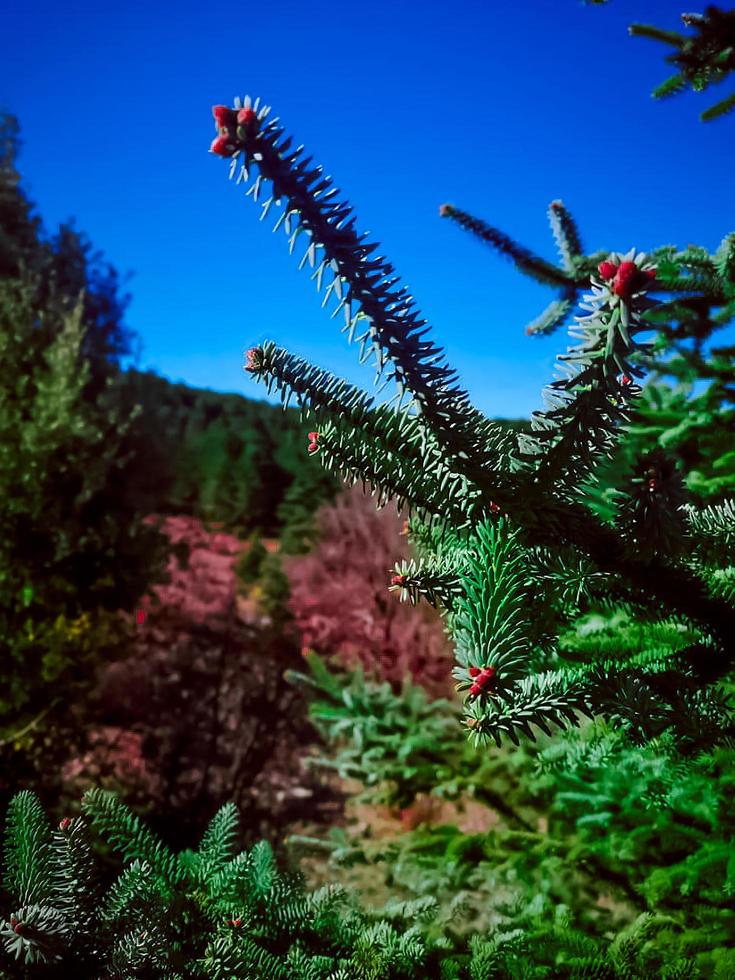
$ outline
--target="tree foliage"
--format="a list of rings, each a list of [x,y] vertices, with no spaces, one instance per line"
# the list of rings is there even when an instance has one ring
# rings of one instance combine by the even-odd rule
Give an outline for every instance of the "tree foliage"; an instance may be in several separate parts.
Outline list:
[[[114,617],[118,609],[129,611],[151,581],[162,571],[165,551],[162,535],[131,507],[124,490],[124,474],[131,461],[119,451],[126,422],[119,416],[110,382],[93,404],[84,392],[90,366],[81,351],[83,332],[81,308],[69,312],[49,334],[42,329],[55,314],[36,308],[32,290],[20,282],[0,281],[0,346],[5,369],[0,390],[0,616],[2,620],[3,693],[0,702],[0,727],[5,735],[23,727],[30,718],[59,702],[62,689],[69,705],[94,681],[94,661],[120,644],[121,625]]]
[[[634,747],[609,726],[595,723],[569,735],[480,754],[470,749],[456,724],[459,706],[449,701],[428,701],[422,689],[407,683],[399,694],[356,673],[343,677],[311,657],[309,675],[296,678],[312,694],[311,714],[327,742],[314,764],[359,782],[361,814],[319,839],[296,837],[293,842],[304,850],[330,853],[333,878],[371,882],[381,877],[394,895],[410,901],[431,896],[439,902],[437,921],[477,941],[491,925],[490,940],[503,945],[502,937],[515,937],[496,975],[537,977],[555,965],[560,976],[582,950],[598,961],[601,976],[618,976],[623,967],[616,959],[626,948],[631,957],[623,976],[666,976],[675,969],[690,977],[726,977],[733,967],[733,914],[732,817],[728,803],[733,783],[733,750],[725,747],[683,761],[673,739],[665,738],[643,747]],[[379,804],[402,808],[403,833],[375,832],[372,823],[380,813]],[[642,929],[643,946],[629,942]],[[403,818],[416,814],[413,826]]]
[[[562,253],[562,269],[535,256],[483,222],[448,206],[441,210],[512,258],[523,271],[561,289],[565,307],[543,318],[546,330],[561,323],[587,287],[572,333],[576,343],[559,357],[563,375],[548,387],[546,410],[534,413],[531,431],[511,433],[481,415],[473,406],[394,269],[356,229],[356,219],[328,177],[293,142],[268,108],[250,100],[214,108],[219,134],[211,150],[230,159],[230,173],[262,207],[262,216],[280,210],[275,227],[286,231],[291,252],[300,243],[318,288],[344,317],[345,331],[374,362],[381,382],[396,385],[395,401],[386,404],[268,342],[248,352],[246,371],[312,416],[311,447],[330,470],[372,486],[380,501],[395,499],[413,512],[412,531],[423,552],[416,567],[396,569],[392,587],[408,598],[424,595],[440,607],[456,647],[455,681],[466,697],[465,726],[478,744],[577,725],[581,715],[602,717],[644,740],[673,727],[682,744],[692,747],[732,733],[728,693],[715,682],[732,669],[735,616],[730,593],[731,566],[701,552],[679,473],[661,452],[640,460],[618,488],[615,517],[605,521],[595,512],[590,491],[633,415],[655,348],[644,336],[663,320],[662,336],[689,330],[690,319],[677,312],[680,293],[696,294],[706,312],[720,307],[717,324],[732,318],[735,285],[726,238],[716,258],[666,249],[654,258],[634,251],[583,257],[576,225],[560,201],[552,204],[549,216]],[[650,637],[635,651],[587,650],[584,658],[568,655],[558,638],[582,611],[614,602]],[[654,642],[667,620],[680,621],[688,642],[663,645]]]
[[[280,868],[268,843],[260,842],[247,851],[238,851],[238,813],[230,803],[216,814],[195,850],[173,852],[111,794],[93,790],[83,798],[83,816],[65,819],[52,831],[36,797],[26,791],[14,797],[8,812],[4,882],[9,897],[1,930],[4,976],[56,976],[73,969],[74,976],[128,980],[148,978],[281,978],[292,980],[470,980],[495,977],[535,980],[552,975],[600,976],[633,980],[654,976],[714,976],[724,980],[732,966],[731,950],[714,947],[716,937],[683,932],[675,915],[644,913],[611,940],[586,934],[576,926],[563,905],[552,912],[542,895],[528,906],[516,908],[513,920],[467,939],[436,923],[437,903],[431,896],[390,902],[378,909],[361,909],[351,895],[335,884],[307,892],[301,878]],[[114,852],[114,873],[103,874],[99,858],[100,844]],[[719,929],[731,913],[725,908],[718,924]]]
[[[675,67],[676,73],[656,88],[653,93],[654,98],[661,99],[680,93],[689,87],[696,92],[701,92],[716,84],[720,83],[735,72],[735,10],[725,11],[713,5],[708,5],[703,14],[693,13],[683,13],[681,18],[685,26],[691,29],[691,33],[685,34],[643,24],[630,25],[631,35],[649,38],[671,46],[674,50],[666,58],[667,62]],[[711,121],[735,110],[735,93],[719,101],[701,114],[701,121]]]

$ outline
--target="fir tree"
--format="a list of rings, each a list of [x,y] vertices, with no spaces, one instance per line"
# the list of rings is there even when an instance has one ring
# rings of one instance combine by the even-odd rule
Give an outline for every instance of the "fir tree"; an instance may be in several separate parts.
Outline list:
[[[735,625],[732,590],[731,509],[726,503],[702,512],[686,501],[679,476],[662,455],[645,460],[621,488],[615,521],[603,522],[591,511],[586,490],[615,446],[635,406],[653,349],[638,338],[662,317],[673,330],[677,294],[696,292],[732,317],[735,286],[728,237],[716,265],[709,256],[645,255],[634,251],[583,257],[576,227],[559,201],[552,204],[552,224],[562,249],[562,269],[526,251],[502,234],[454,208],[443,210],[512,257],[525,272],[560,289],[560,298],[536,328],[550,329],[569,316],[581,290],[588,288],[572,333],[578,343],[559,358],[566,374],[549,386],[546,410],[534,414],[532,431],[514,434],[485,418],[473,406],[392,267],[357,228],[353,212],[330,181],[258,101],[214,108],[217,136],[210,150],[230,160],[230,173],[262,207],[262,217],[275,208],[292,250],[301,243],[317,287],[342,315],[348,339],[358,341],[363,359],[373,356],[379,378],[396,388],[395,403],[384,403],[269,342],[248,352],[245,370],[287,400],[293,399],[311,419],[309,446],[331,470],[371,485],[381,502],[392,497],[410,508],[422,560],[409,569],[396,569],[392,587],[408,597],[424,596],[441,607],[456,645],[458,689],[466,695],[465,724],[477,742],[577,725],[579,714],[600,715],[647,739],[673,725],[683,744],[706,742],[732,730],[728,697],[716,681],[731,671]],[[682,622],[688,640],[641,654],[620,652],[569,664],[557,637],[584,605],[614,601],[654,633],[662,619]],[[710,528],[717,554],[703,542],[704,523]],[[674,294],[668,303],[653,298],[653,292]]]
[[[163,575],[166,550],[164,537],[129,503],[121,477],[131,460],[120,450],[127,423],[118,415],[111,381],[92,404],[85,391],[91,367],[82,353],[84,329],[80,305],[47,332],[43,328],[56,312],[34,308],[34,287],[9,280],[0,282],[0,349],[4,366],[0,397],[0,606],[1,644],[0,745],[6,753],[14,747],[14,779],[21,778],[23,749],[34,754],[37,735],[42,745],[54,722],[69,724],[73,715],[80,712],[101,658],[121,652],[127,633],[118,611],[130,612],[151,581]],[[47,772],[61,740],[52,738],[32,765]]]
[[[423,901],[373,913],[361,911],[343,889],[329,886],[307,893],[300,878],[280,871],[268,842],[260,841],[251,850],[237,852],[238,816],[235,806],[227,803],[214,818],[197,849],[174,853],[150,832],[132,812],[107,793],[94,789],[84,797],[81,817],[62,819],[57,830],[51,830],[37,797],[25,790],[11,802],[7,823],[4,883],[13,904],[2,922],[3,964],[28,976],[74,975],[79,978],[134,980],[169,978],[234,978],[266,980],[398,980],[446,977],[439,962],[453,959],[451,944],[433,941],[419,923],[431,917],[436,903]],[[113,881],[105,884],[90,828],[123,864]],[[467,978],[474,974],[458,969],[449,976]]]

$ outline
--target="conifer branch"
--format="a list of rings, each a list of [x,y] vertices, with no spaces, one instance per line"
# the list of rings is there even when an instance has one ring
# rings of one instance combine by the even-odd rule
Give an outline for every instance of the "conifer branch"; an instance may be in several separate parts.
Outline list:
[[[370,485],[377,493],[381,505],[390,500],[395,500],[399,508],[407,507],[410,512],[417,512],[432,524],[450,522],[458,527],[467,526],[471,521],[472,515],[482,511],[482,501],[461,476],[448,472],[440,485],[433,473],[417,467],[410,456],[404,457],[399,452],[386,449],[379,439],[345,426],[330,423],[324,426],[319,434],[318,446],[321,460],[329,471],[345,478],[351,483],[362,482],[363,486]],[[459,491],[447,500],[447,490],[453,486]]]
[[[578,264],[584,255],[579,232],[576,222],[569,211],[559,199],[550,203],[548,211],[548,219],[565,269],[572,277],[576,273]]]
[[[735,285],[729,280],[731,245],[728,238],[714,257],[693,245],[682,254],[668,246],[657,251],[657,272],[644,255],[584,256],[577,227],[561,202],[554,202],[549,215],[565,268],[557,268],[478,220],[445,205],[442,211],[514,260],[523,271],[562,291],[538,326],[548,330],[560,322],[591,278],[586,315],[578,318],[578,344],[560,358],[569,375],[552,384],[550,410],[535,415],[533,432],[514,437],[474,410],[438,351],[392,272],[355,233],[349,206],[330,203],[337,192],[283,137],[283,130],[247,104],[240,111],[219,107],[226,122],[212,149],[233,159],[233,172],[248,180],[248,166],[261,171],[248,192],[257,199],[264,179],[273,183],[273,195],[264,209],[285,198],[281,220],[294,247],[301,233],[309,238],[304,260],[313,264],[318,287],[329,277],[326,296],[335,295],[350,333],[365,325],[359,342],[376,350],[379,370],[398,383],[399,405],[405,392],[414,397],[407,409],[393,412],[361,390],[269,344],[249,351],[247,369],[313,414],[320,430],[311,433],[311,452],[319,452],[327,468],[374,488],[380,504],[393,498],[424,521],[422,561],[396,568],[391,587],[413,602],[421,594],[444,609],[447,628],[457,645],[456,681],[467,696],[478,731],[493,738],[576,723],[577,712],[611,711],[618,694],[630,706],[658,696],[664,725],[673,723],[675,695],[661,693],[660,682],[678,648],[640,650],[621,690],[592,685],[588,670],[538,674],[538,664],[557,652],[548,622],[566,622],[572,608],[606,587],[645,618],[663,608],[686,621],[714,653],[707,667],[709,682],[727,671],[735,655],[727,639],[735,627],[726,570],[685,559],[681,487],[665,460],[644,462],[608,525],[594,516],[583,496],[627,419],[649,351],[635,336],[655,324],[669,345],[685,337],[698,316],[708,327],[717,298],[735,301]],[[529,587],[540,549],[560,554],[560,568],[544,579],[540,595]],[[646,297],[649,289],[685,294],[669,304],[655,303]],[[534,618],[531,598],[540,600],[541,615]]]
[[[705,554],[707,557],[735,563],[735,500],[727,500],[722,503],[711,505],[698,509],[690,504],[685,505],[683,509],[688,531],[697,555]]]
[[[8,887],[16,894],[21,905],[35,905],[44,901],[50,895],[52,888],[50,868],[51,852],[51,831],[40,803],[34,794],[26,790],[17,794],[11,802],[8,813],[6,833],[6,858]]]
[[[526,677],[519,682],[515,689],[489,708],[482,708],[475,704],[470,706],[466,713],[465,722],[472,742],[479,746],[486,745],[491,737],[497,746],[501,746],[504,735],[518,746],[520,733],[535,741],[534,727],[549,735],[553,734],[554,727],[563,730],[570,727],[579,727],[579,714],[594,717],[583,683],[571,684],[564,678],[554,674],[542,674],[534,677]]]
[[[440,557],[403,560],[395,565],[391,580],[390,591],[397,592],[401,601],[409,601],[414,605],[422,598],[437,609],[452,610],[458,597],[462,594],[462,583],[460,578],[462,566],[455,557]]]
[[[488,689],[495,693],[504,691],[527,672],[529,620],[527,600],[527,572],[524,553],[518,542],[518,533],[511,530],[506,519],[480,522],[473,531],[472,544],[465,556],[459,575],[462,591],[454,603],[452,631],[457,647],[457,659],[462,666],[456,669],[455,676],[460,682],[459,689],[469,689],[472,696],[479,697],[482,692],[473,690],[476,685],[472,670],[492,667],[493,679]]]
[[[532,418],[534,434],[521,439],[521,448],[531,457],[538,456],[534,479],[542,487],[555,486],[570,490],[589,475],[597,462],[611,451],[621,426],[628,418],[627,407],[632,396],[640,392],[632,377],[641,370],[633,367],[632,360],[635,354],[645,349],[633,340],[636,331],[642,330],[641,313],[646,310],[645,287],[653,268],[645,264],[646,256],[630,253],[624,257],[615,255],[601,265],[613,280],[611,284],[592,282],[592,293],[586,297],[588,316],[577,317],[578,329],[573,333],[583,342],[558,359],[570,367],[569,376],[553,382],[546,391],[551,407],[544,413],[535,412]],[[630,285],[617,284],[621,268],[628,271]]]
[[[513,240],[503,232],[479,218],[449,204],[443,204],[440,208],[440,216],[450,218],[461,227],[472,234],[486,244],[512,260],[520,270],[542,284],[565,287],[570,284],[570,277],[567,273]]]
[[[694,30],[690,35],[661,29],[652,25],[632,24],[628,30],[632,36],[643,37],[667,44],[674,49],[665,59],[677,68],[677,73],[655,89],[652,95],[656,98],[665,98],[683,91],[689,86],[695,91],[704,91],[711,85],[719,83],[735,71],[735,10],[724,11],[710,4],[704,14],[682,14],[683,23]],[[701,113],[700,119],[705,122],[720,117],[735,109],[735,95],[728,97]]]
[[[377,406],[373,396],[271,343],[267,342],[260,347],[249,350],[246,371],[258,380],[264,382],[270,394],[274,388],[279,392],[284,407],[288,407],[291,396],[316,425],[332,421],[336,424],[345,424],[357,428],[379,440],[386,451],[397,451],[423,465],[433,456],[439,479],[446,470],[437,445],[419,424],[416,417],[386,406]]]
[[[263,205],[263,217],[274,206],[283,208],[275,227],[285,227],[291,251],[302,234],[307,244],[302,263],[310,262],[319,291],[326,276],[330,281],[325,292],[325,303],[334,295],[338,302],[334,314],[342,310],[349,341],[360,328],[357,338],[363,352],[373,351],[378,376],[395,381],[400,395],[409,392],[421,418],[430,429],[453,465],[461,467],[470,480],[484,472],[486,483],[498,459],[498,445],[504,434],[472,408],[467,393],[457,384],[457,374],[447,363],[443,350],[426,338],[428,328],[406,286],[400,285],[394,269],[382,256],[371,258],[378,245],[368,243],[366,234],[357,234],[351,205],[337,199],[339,193],[321,167],[311,168],[311,158],[303,158],[301,148],[291,152],[291,142],[276,120],[266,121],[270,110],[246,98],[242,112],[250,112],[247,124],[222,126],[222,134],[212,143],[212,152],[232,158],[231,175],[247,182],[253,166],[260,172],[247,192],[258,202],[265,182],[271,184],[271,194]],[[479,433],[474,430],[479,419],[483,424]],[[493,439],[487,440],[488,430],[493,432]],[[237,109],[225,111],[237,115]]]
[[[88,816],[92,824],[125,858],[140,857],[146,861],[159,872],[175,882],[184,871],[177,862],[174,854],[159,841],[154,836],[131,810],[123,804],[110,792],[95,788],[88,791],[83,798],[82,805],[83,812]]]

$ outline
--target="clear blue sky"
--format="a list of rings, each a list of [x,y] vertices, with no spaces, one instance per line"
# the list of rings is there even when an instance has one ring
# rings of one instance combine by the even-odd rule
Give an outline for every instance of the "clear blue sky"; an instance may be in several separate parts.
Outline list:
[[[9,0],[0,35],[0,101],[21,119],[24,143],[20,163],[26,186],[50,229],[72,215],[121,272],[132,271],[129,323],[143,338],[141,365],[197,386],[263,396],[241,370],[243,349],[268,337],[354,381],[373,382],[319,304],[314,286],[287,253],[284,235],[273,236],[248,197],[226,179],[226,164],[206,152],[214,133],[209,106],[249,93],[261,96],[334,178],[356,208],[361,228],[371,230],[412,291],[480,408],[495,416],[523,416],[540,405],[540,391],[551,375],[555,353],[567,343],[561,335],[541,341],[524,337],[523,327],[552,296],[437,215],[443,200],[466,207],[552,259],[556,254],[544,214],[551,199],[561,198],[576,215],[588,248],[628,249],[694,242],[712,249],[735,225],[735,120],[703,125],[697,115],[715,97],[689,95],[655,104],[648,94],[667,74],[663,46],[627,36],[627,24],[638,19],[678,30],[681,10],[705,6],[689,0],[613,0],[605,7],[586,6],[576,0],[478,0],[378,2],[271,0],[267,3],[176,0],[52,2]]]

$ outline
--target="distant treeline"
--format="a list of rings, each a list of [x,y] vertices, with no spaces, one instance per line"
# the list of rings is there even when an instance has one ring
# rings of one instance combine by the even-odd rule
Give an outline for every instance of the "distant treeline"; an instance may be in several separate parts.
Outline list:
[[[128,406],[141,405],[142,411],[132,426],[131,438],[143,463],[133,475],[133,487],[140,509],[156,512],[193,514],[207,521],[220,522],[228,529],[243,535],[256,531],[270,537],[286,531],[289,538],[299,538],[318,506],[335,493],[339,486],[307,452],[306,424],[301,422],[298,412],[234,394],[224,394],[172,383],[153,373],[128,370],[119,379]],[[290,546],[299,550],[295,539]]]

